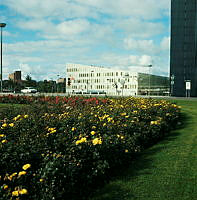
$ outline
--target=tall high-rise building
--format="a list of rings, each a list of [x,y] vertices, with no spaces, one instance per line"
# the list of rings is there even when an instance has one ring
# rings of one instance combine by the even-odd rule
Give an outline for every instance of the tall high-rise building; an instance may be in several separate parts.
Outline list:
[[[171,0],[171,39],[170,62],[170,66],[171,88],[171,92],[173,96],[192,96],[197,97],[197,0]]]

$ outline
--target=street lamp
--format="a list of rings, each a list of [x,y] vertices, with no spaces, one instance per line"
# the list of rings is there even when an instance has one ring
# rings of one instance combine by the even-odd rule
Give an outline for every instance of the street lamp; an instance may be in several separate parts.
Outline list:
[[[151,84],[151,76],[150,71],[152,66],[153,68],[153,65],[151,64],[147,65],[141,65],[144,67],[148,67],[149,68],[148,75],[148,88],[147,95],[150,96]]]
[[[4,23],[0,23],[1,31],[1,85],[0,89],[2,89],[0,91],[3,92],[3,82],[2,69],[2,30],[4,26],[5,28],[6,24]]]
[[[89,73],[88,74],[89,78],[87,78],[87,94],[89,92],[91,93],[91,90],[89,91],[89,87],[88,89],[89,85],[88,84],[90,84],[92,90],[92,78],[94,71],[93,70]]]
[[[117,97],[118,90],[117,92],[118,86],[118,82],[117,84],[116,80],[114,80],[114,84],[111,85],[115,88],[116,92],[115,94],[116,94]],[[107,83],[111,83],[111,79],[107,79]],[[109,89],[107,86],[107,91]]]
[[[150,70],[152,66],[151,64],[147,66],[149,69],[149,97],[150,95],[150,84],[151,86],[150,79],[151,77]]]
[[[58,73],[57,77],[56,86],[56,92],[58,93],[59,90],[58,89],[59,81],[58,83],[59,77],[60,75]]]
[[[123,92],[125,81],[125,79],[121,79],[120,84],[121,82],[122,88],[122,98],[123,96]]]

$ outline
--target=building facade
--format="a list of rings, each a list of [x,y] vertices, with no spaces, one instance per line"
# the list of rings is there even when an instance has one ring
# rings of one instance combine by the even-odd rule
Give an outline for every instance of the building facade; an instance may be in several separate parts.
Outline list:
[[[62,83],[66,83],[66,78],[58,78],[56,82],[58,83],[56,84]]]
[[[168,90],[168,78],[164,77],[135,72],[126,71],[122,70],[115,70],[110,68],[95,66],[91,65],[91,66],[86,65],[74,64],[67,64],[66,67],[67,78],[66,91],[69,93],[78,94],[98,94],[117,95],[132,96],[144,94],[155,93],[163,92]]]
[[[22,79],[21,81],[21,71],[16,71],[13,73],[9,74],[9,77],[8,78],[14,82],[21,83]]]
[[[170,67],[171,89],[171,94],[174,96],[192,96],[197,97],[197,0],[171,0],[171,39],[170,62]]]

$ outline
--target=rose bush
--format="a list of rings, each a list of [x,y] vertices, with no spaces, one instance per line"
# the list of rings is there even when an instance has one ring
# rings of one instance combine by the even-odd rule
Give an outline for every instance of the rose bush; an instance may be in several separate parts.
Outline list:
[[[26,110],[15,110],[8,116],[1,114],[2,118],[0,124],[0,152],[1,156],[0,171],[0,200],[15,199],[40,199],[45,200],[54,199],[58,200],[67,199],[86,199],[93,189],[106,182],[116,169],[129,162],[139,152],[163,138],[175,126],[179,119],[180,113],[180,107],[165,101],[158,101],[153,99],[133,98],[129,98],[111,99],[113,98],[101,99],[93,98],[87,99],[79,97],[69,98],[58,97],[48,98],[47,105],[42,104],[43,100],[34,99],[31,97],[31,106]]]

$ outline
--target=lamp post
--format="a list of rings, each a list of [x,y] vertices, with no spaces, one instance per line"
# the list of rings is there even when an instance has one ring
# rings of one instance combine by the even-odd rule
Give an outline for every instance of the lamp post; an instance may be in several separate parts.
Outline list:
[[[118,82],[117,84],[116,80],[114,80],[114,84],[111,85],[115,88],[116,92],[115,95],[116,93],[116,97],[118,92],[117,93],[118,86]],[[111,83],[111,79],[107,79],[107,83]],[[107,91],[109,89],[107,86]],[[108,91],[108,93],[109,93],[109,92]]]
[[[123,96],[123,91],[125,83],[125,79],[121,79],[120,84],[121,82],[122,88],[122,98]]]
[[[58,84],[59,77],[60,75],[58,73],[57,77],[56,86],[56,91],[58,94],[59,90],[59,86],[58,88],[59,82]]]
[[[2,69],[2,30],[4,26],[5,28],[6,24],[4,23],[0,23],[1,31],[1,85],[0,89],[2,89],[0,91],[3,92],[3,82]]]
[[[89,73],[88,74],[87,83],[86,81],[87,85],[87,94],[90,92],[91,95],[91,90],[89,90],[89,86],[89,84],[91,88],[90,89],[92,89],[92,78],[94,71],[93,70]]]
[[[93,82],[93,78],[92,78],[94,75],[94,70],[91,70],[90,77],[91,90],[93,90],[93,86],[94,86]]]
[[[149,95],[150,96],[151,82],[151,77],[150,70],[151,72],[151,67],[153,67],[153,65],[151,64],[147,64],[149,65],[137,65],[135,66],[142,67],[147,67],[148,69],[148,73],[147,71],[148,75],[147,80],[148,78],[147,82],[148,80],[148,86],[146,90],[147,92],[147,97]],[[128,75],[125,76],[128,77]],[[138,77],[137,80],[138,82]],[[123,92],[122,93],[123,95]]]
[[[148,93],[150,97],[150,84],[151,86],[150,82],[151,74],[150,75],[150,70],[152,66],[151,64],[147,66],[149,69],[149,92]]]

